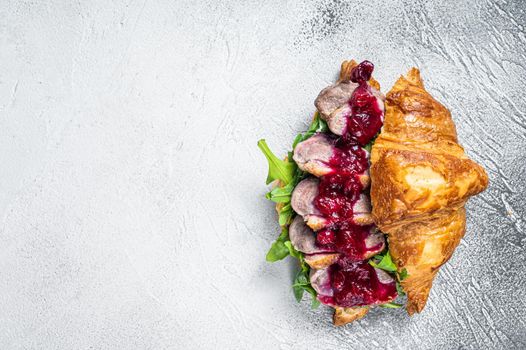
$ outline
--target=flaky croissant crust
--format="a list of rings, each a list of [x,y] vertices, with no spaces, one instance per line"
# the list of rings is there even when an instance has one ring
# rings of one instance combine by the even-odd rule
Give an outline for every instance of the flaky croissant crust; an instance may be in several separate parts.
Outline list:
[[[400,77],[386,97],[386,111],[384,125],[372,148],[371,159],[371,196],[375,223],[383,232],[388,234],[390,252],[400,271],[406,269],[410,276],[401,283],[408,295],[407,309],[410,314],[421,311],[425,305],[434,278],[440,266],[448,260],[465,232],[465,211],[463,206],[469,197],[483,191],[489,183],[484,168],[467,158],[462,147],[457,142],[456,130],[449,111],[432,97],[425,89],[417,69],[413,67],[405,77]]]
[[[468,198],[484,190],[488,183],[487,175],[481,166],[467,158],[462,147],[457,142],[456,130],[449,111],[437,101],[425,90],[418,70],[413,67],[406,76],[399,79],[386,97],[386,112],[384,125],[372,148],[371,163],[373,214],[375,221],[382,229],[395,227],[413,221],[428,219],[430,215],[438,215],[442,211],[451,211],[461,208]]]

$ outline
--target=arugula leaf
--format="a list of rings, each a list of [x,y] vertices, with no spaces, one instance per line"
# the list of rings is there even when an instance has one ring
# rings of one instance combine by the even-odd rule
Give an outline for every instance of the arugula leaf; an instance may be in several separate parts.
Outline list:
[[[293,152],[288,152],[287,160],[282,161],[273,154],[268,147],[265,140],[260,140],[257,145],[263,152],[269,163],[269,171],[267,179],[267,184],[275,180],[280,180],[280,186],[273,189],[266,194],[266,198],[276,203],[280,203],[279,210],[279,223],[282,227],[282,231],[279,237],[272,245],[266,257],[267,261],[272,262],[284,259],[288,255],[298,259],[301,267],[297,274],[292,287],[296,300],[301,301],[305,291],[312,296],[311,308],[316,308],[321,304],[317,297],[317,293],[310,283],[310,267],[305,262],[303,254],[295,249],[289,239],[287,227],[295,214],[290,204],[291,196],[295,186],[305,177],[306,173],[299,169],[293,159]],[[304,141],[313,135],[318,132],[326,132],[328,129],[327,123],[320,118],[317,112],[312,122],[307,131],[296,136],[293,145],[293,150],[298,143]]]
[[[292,144],[293,149],[295,149],[296,145],[301,142],[303,141],[303,134],[298,134],[295,138],[293,142],[293,146]]]
[[[319,112],[316,112],[312,122],[307,132],[307,133],[311,133],[313,134],[319,132],[325,132],[329,131],[327,123],[324,120],[320,118]]]
[[[298,168],[297,168],[295,173],[293,181],[294,187],[302,180],[304,179],[307,173]]]
[[[285,241],[284,244],[288,250],[288,252],[292,257],[296,258],[301,261],[303,258],[302,253],[301,253],[294,248],[291,242],[292,241]]]
[[[376,255],[373,259],[369,260],[369,264],[377,268],[390,272],[396,272],[397,268],[392,259],[388,250],[383,256],[381,255]]]
[[[397,294],[402,297],[406,295],[406,294],[401,285],[399,281],[396,281],[396,284]]]
[[[282,241],[275,241],[271,246],[271,247],[266,256],[266,260],[269,262],[273,262],[278,261],[283,259],[287,256],[289,255],[289,251]]]
[[[409,276],[407,272],[406,268],[404,268],[399,272],[398,276],[400,281],[402,281],[408,277]]]
[[[389,251],[386,251],[385,253],[374,256],[373,258],[369,260],[369,264],[377,268],[387,271],[391,273],[396,273],[397,278],[396,282],[396,286],[397,292],[399,296],[405,296],[406,294],[402,287],[400,283],[403,280],[408,276],[407,271],[404,267],[401,272],[398,272],[396,266],[392,260]]]
[[[295,284],[293,284],[292,289],[293,287],[293,292],[296,300],[298,303],[301,302],[302,298],[303,298],[304,290],[302,287],[303,286],[295,286]]]
[[[317,309],[321,304],[321,303],[317,298],[316,296],[311,294],[312,295],[311,308],[312,309]]]
[[[284,259],[285,257],[289,255],[289,249],[285,243],[291,241],[288,241],[288,229],[285,227],[283,227],[280,235],[277,239],[272,245],[266,256],[266,260],[269,262],[273,262]]]
[[[302,299],[304,292],[308,293],[312,296],[311,308],[315,309],[315,308],[319,307],[320,303],[317,298],[317,294],[313,287],[311,286],[309,276],[309,269],[305,270],[303,269],[298,272],[294,281],[293,288],[294,296],[299,303]]]
[[[305,289],[305,287],[309,285],[309,280],[304,271],[300,270],[296,275],[294,282],[292,286],[295,297],[298,303],[299,302],[300,302],[303,296]]]
[[[316,133],[321,132],[327,132],[328,130],[328,126],[326,122],[322,119],[319,117],[319,113],[317,111],[310,126],[308,130],[304,133],[298,134],[294,140],[292,148],[295,149],[296,145],[301,142],[304,141],[309,138]]]
[[[264,139],[258,140],[258,146],[261,150],[267,159],[269,167],[268,174],[266,181],[266,184],[270,184],[273,180],[279,180],[285,185],[289,184],[293,179],[297,166],[293,161],[289,160],[282,160],[276,157],[269,148]]]
[[[363,147],[365,149],[370,153],[373,145],[376,139],[380,133],[379,131],[370,141],[370,142]]]
[[[294,213],[292,208],[290,202],[284,206],[283,207],[280,211],[279,214],[279,222],[280,226],[285,226],[289,224],[290,224],[292,217]]]
[[[303,271],[299,271],[299,272],[296,277],[294,282],[293,287],[301,287],[306,286],[310,284],[308,278]]]
[[[279,203],[286,203],[290,202],[291,197],[293,189],[294,189],[293,183],[289,183],[289,184],[283,187],[277,187],[272,190],[266,194],[266,198],[274,202]]]
[[[388,302],[388,303],[378,305],[379,307],[386,308],[400,308],[404,305],[392,302]]]
[[[285,244],[289,250],[289,254],[299,260],[301,268],[296,275],[292,288],[293,288],[294,295],[297,301],[300,302],[303,296],[304,292],[308,293],[312,296],[311,308],[315,309],[320,306],[320,302],[317,298],[317,293],[312,286],[310,282],[310,266],[305,262],[303,253],[300,252],[295,249],[290,241],[286,241]]]
[[[399,272],[397,272],[397,277],[396,284],[397,292],[399,296],[405,296],[406,294],[401,284],[401,280],[402,281],[409,276],[408,275],[406,268],[404,268]]]

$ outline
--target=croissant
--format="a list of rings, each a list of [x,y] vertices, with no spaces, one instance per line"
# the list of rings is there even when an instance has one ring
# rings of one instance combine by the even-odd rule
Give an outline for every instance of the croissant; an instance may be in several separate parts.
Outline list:
[[[377,226],[388,235],[389,250],[399,272],[406,270],[408,277],[401,282],[408,298],[407,309],[409,314],[422,311],[426,303],[433,280],[441,266],[449,260],[464,234],[466,221],[464,205],[468,198],[484,190],[488,184],[487,174],[482,167],[467,157],[458,142],[455,126],[448,110],[431,96],[425,89],[418,69],[412,68],[405,77],[401,76],[386,96],[384,125],[372,148],[370,173],[371,179],[372,216]]]
[[[489,182],[483,168],[468,158],[458,143],[455,127],[449,111],[425,90],[418,70],[414,68],[398,80],[386,97],[381,93],[379,84],[371,76],[375,66],[370,62],[345,61],[342,65],[339,80],[321,91],[315,101],[317,112],[307,132],[297,136],[288,157],[282,161],[270,152],[263,139],[258,143],[270,164],[266,182],[278,180],[278,186],[265,196],[276,203],[282,232],[267,254],[267,261],[281,260],[289,254],[299,259],[301,267],[293,286],[296,298],[300,301],[304,290],[313,296],[313,306],[317,302],[334,308],[334,325],[343,325],[362,318],[374,307],[402,307],[395,301],[403,289],[409,298],[406,307],[409,314],[421,311],[425,306],[433,280],[441,266],[450,258],[465,232],[466,220],[464,206],[468,198],[484,190]]]

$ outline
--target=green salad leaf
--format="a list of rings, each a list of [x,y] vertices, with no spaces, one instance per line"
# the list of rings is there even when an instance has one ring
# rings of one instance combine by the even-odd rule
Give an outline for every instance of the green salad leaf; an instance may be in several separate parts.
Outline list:
[[[266,256],[266,260],[269,262],[273,262],[278,261],[283,259],[290,254],[287,248],[282,241],[275,241],[271,246],[271,247]]]
[[[396,286],[397,292],[399,296],[405,296],[406,294],[402,287],[400,282],[407,278],[408,274],[405,268],[398,272],[397,268],[392,259],[388,250],[380,254],[376,255],[369,260],[369,264],[375,267],[391,273],[395,273],[397,278],[396,281]],[[391,306],[384,306],[387,307],[393,307]]]
[[[304,133],[298,134],[294,140],[292,148],[295,149],[296,145],[299,143],[304,141],[309,138],[313,135],[318,132],[325,132],[329,131],[327,123],[324,120],[319,117],[319,113],[317,111],[310,126],[308,130]]]
[[[295,186],[305,177],[305,172],[298,168],[296,164],[293,160],[293,151],[288,153],[286,160],[281,160],[273,154],[264,140],[260,140],[257,146],[261,149],[268,161],[269,166],[269,170],[267,178],[267,184],[276,180],[280,180],[280,185],[274,188],[266,194],[266,198],[276,203],[283,203],[279,208],[279,222],[280,226],[284,226],[289,225],[294,215],[294,212],[290,204],[291,197]],[[306,140],[317,132],[326,132],[328,129],[327,123],[320,118],[317,112],[307,132],[297,135],[293,145],[293,149],[298,143]],[[283,244],[274,242],[270,250],[282,252],[279,256],[284,254]]]
[[[380,132],[378,133],[371,139],[369,143],[364,146],[363,148],[369,152],[370,154],[372,147],[372,146],[374,143],[376,139],[380,133]]]
[[[406,268],[404,268],[399,272],[398,276],[400,281],[402,281],[409,276],[408,275]]]
[[[291,241],[288,241],[284,243],[288,250],[289,254],[293,257],[297,259],[302,263],[304,258],[302,253],[296,250],[292,244]]]
[[[283,187],[277,187],[272,190],[266,194],[266,198],[274,202],[279,203],[286,203],[290,202],[291,197],[293,189],[294,189],[294,185],[293,183],[289,183],[289,184]]]
[[[288,235],[288,227],[283,227],[280,235],[278,238],[272,245],[266,256],[266,260],[269,262],[273,262],[278,261],[283,259],[289,255],[289,249],[285,244],[288,240],[289,236]]]
[[[402,297],[406,295],[406,294],[401,285],[399,281],[396,281],[396,284],[397,294]]]
[[[299,260],[300,268],[296,275],[292,286],[294,295],[297,301],[301,301],[306,292],[312,296],[312,308],[317,308],[320,304],[316,292],[310,282],[310,266],[305,262],[303,253],[296,250],[289,239],[288,226],[296,214],[290,204],[292,193],[295,187],[306,175],[296,164],[293,160],[294,150],[299,143],[305,141],[316,133],[329,131],[327,123],[321,119],[317,111],[307,131],[296,136],[292,145],[292,151],[289,151],[285,160],[280,159],[272,153],[264,139],[258,141],[258,145],[267,159],[269,167],[266,183],[269,184],[275,180],[279,181],[278,185],[266,194],[266,198],[273,202],[278,203],[279,217],[279,223],[282,228],[281,233],[277,239],[272,245],[266,256],[266,260],[270,262],[280,261],[289,255]],[[369,265],[397,275],[396,286],[399,297],[406,295],[400,283],[407,277],[407,270],[403,269],[399,272],[387,249],[382,253],[375,256],[369,260]],[[402,304],[388,302],[378,306],[385,308],[401,308]],[[370,152],[378,134],[363,148]]]
[[[397,268],[392,259],[388,250],[386,253],[374,256],[370,261],[369,259],[369,264],[377,268],[390,272],[396,272]]]
[[[293,285],[293,289],[294,295],[297,301],[300,302],[305,292],[311,295],[312,299],[311,304],[311,308],[315,309],[320,306],[320,302],[317,298],[317,293],[311,285],[309,276],[310,272],[310,267],[305,263],[303,255],[301,252],[296,252],[299,254],[299,258],[301,266],[301,268],[296,275]]]
[[[312,296],[311,308],[317,308],[320,304],[316,292],[310,283],[310,266],[305,262],[303,254],[295,249],[289,239],[288,232],[288,226],[295,214],[291,206],[290,200],[295,187],[306,175],[296,164],[293,160],[293,151],[288,152],[286,160],[282,160],[273,154],[264,140],[260,140],[257,145],[262,151],[267,159],[269,165],[269,169],[266,183],[268,184],[279,179],[279,185],[266,194],[266,198],[276,203],[280,203],[279,210],[279,223],[282,228],[281,234],[272,245],[266,256],[266,260],[270,262],[279,261],[290,255],[298,260],[301,268],[296,275],[292,287],[296,300],[301,301],[305,292]],[[297,144],[306,140],[318,132],[327,132],[328,128],[327,123],[319,117],[319,113],[316,113],[312,122],[307,131],[296,136],[292,146],[293,150]]]
[[[378,305],[379,307],[386,308],[400,308],[404,305],[392,302],[387,302],[389,303],[386,303]]]
[[[282,160],[275,156],[267,145],[265,139],[258,140],[258,147],[260,148],[267,159],[269,167],[266,183],[267,185],[274,181],[278,180],[282,182],[282,184],[286,185],[292,182],[297,166],[292,160]]]
[[[294,213],[292,208],[290,202],[283,206],[279,213],[279,222],[280,226],[282,226],[289,225],[292,219]]]

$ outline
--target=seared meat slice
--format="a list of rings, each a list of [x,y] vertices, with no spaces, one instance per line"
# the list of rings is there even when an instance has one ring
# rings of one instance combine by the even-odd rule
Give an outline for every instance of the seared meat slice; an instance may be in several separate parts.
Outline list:
[[[318,187],[319,183],[318,179],[311,177],[305,179],[298,183],[294,190],[292,194],[291,201],[291,205],[295,212],[302,216],[314,214],[321,214],[315,206],[313,201],[318,194]]]
[[[331,297],[333,296],[334,291],[331,285],[331,279],[330,273],[328,269],[311,269],[310,274],[310,280],[311,284],[314,289],[320,296]]]
[[[394,278],[384,271],[370,266],[365,260],[360,262],[350,263],[340,262],[336,264],[331,268],[315,269],[311,269],[309,278],[312,286],[318,294],[318,299],[325,304],[333,306],[354,307],[364,305],[378,305],[392,300],[397,296],[396,285]]]
[[[330,163],[332,157],[341,158],[349,157],[350,151],[343,151],[335,146],[335,139],[324,133],[317,133],[308,139],[297,144],[294,150],[293,158],[300,169],[318,177],[330,174],[342,170],[347,171],[346,167],[352,168],[344,163],[336,165]],[[358,175],[363,188],[367,188],[370,183],[369,169],[366,169],[363,174]],[[361,149],[363,155],[360,156],[369,159],[369,153],[366,149]]]
[[[347,128],[348,118],[351,114],[351,105],[348,103],[354,91],[359,85],[350,81],[341,81],[323,89],[315,100],[315,105],[321,116],[327,123],[330,130],[335,134],[342,136]],[[385,96],[379,91],[370,85],[370,92],[377,98],[378,105],[382,112],[384,111],[384,104]]]
[[[385,239],[382,233],[378,231],[378,229],[372,225],[368,226],[360,226],[344,223],[335,231],[333,244],[329,246],[335,251],[343,254],[344,256],[353,261],[357,261],[366,260],[379,253],[385,249]],[[318,242],[319,240],[319,235],[322,235],[324,231],[320,231],[318,234]]]
[[[295,212],[302,216],[306,222],[308,226],[317,231],[327,226],[330,222],[327,218],[326,219],[316,207],[314,201],[318,193],[319,180],[315,178],[308,178],[303,180],[297,185],[292,194],[291,201],[291,205]],[[357,201],[353,204],[353,215],[352,219],[355,224],[363,226],[373,224],[373,219],[371,213],[371,206],[369,197],[362,193]]]
[[[335,110],[327,117],[326,121],[329,128],[333,133],[340,136],[344,134],[347,128],[348,118],[351,114],[352,111],[349,103],[345,103]]]
[[[384,271],[373,267],[366,261],[340,261],[329,270],[330,274],[331,284],[333,288],[333,300],[336,305],[343,307],[354,307],[358,306],[383,304],[392,300],[397,297],[396,283],[393,277]]]
[[[331,118],[331,114],[339,108],[346,104],[350,99],[354,91],[360,84],[347,80],[340,81],[325,88],[321,91],[315,101],[315,105],[324,120],[328,122]]]
[[[333,170],[328,164],[335,151],[335,148],[328,135],[324,133],[317,133],[308,139],[296,145],[293,158],[301,170],[306,171],[316,176],[322,176],[332,172]]]
[[[314,230],[318,230],[322,228],[327,224],[327,220],[321,216],[321,214],[314,204],[314,200],[318,194],[318,189],[319,181],[315,178],[311,177],[301,181],[295,188],[292,194],[291,201],[291,205],[295,212],[302,216],[308,226]]]
[[[370,200],[368,196],[362,193],[358,199],[353,206],[353,221],[358,225],[370,225],[374,223],[374,221],[371,212],[372,210]]]
[[[384,234],[375,227],[372,227],[370,233],[365,240],[365,246],[368,251],[364,258],[364,259],[368,259],[372,257],[377,254],[381,253],[385,248],[386,244]]]
[[[292,222],[289,227],[289,237],[291,242],[295,249],[306,254],[314,254],[321,253],[330,252],[330,250],[323,248],[318,247],[316,243],[316,237],[314,232],[306,225],[301,216],[296,216]]]
[[[380,283],[383,285],[387,285],[395,283],[395,282],[394,278],[385,271],[381,269],[377,268],[374,268],[376,274]]]
[[[311,267],[315,269],[321,269],[326,268],[336,262],[340,256],[340,254],[338,253],[324,253],[320,254],[317,254],[307,255],[306,254],[304,258],[306,263]]]

